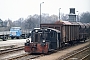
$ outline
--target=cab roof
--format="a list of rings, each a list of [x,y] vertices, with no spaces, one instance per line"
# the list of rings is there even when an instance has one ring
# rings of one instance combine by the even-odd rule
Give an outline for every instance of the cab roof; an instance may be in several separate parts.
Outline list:
[[[46,28],[54,31],[55,31],[59,33],[60,33],[60,31],[56,29],[50,28]]]

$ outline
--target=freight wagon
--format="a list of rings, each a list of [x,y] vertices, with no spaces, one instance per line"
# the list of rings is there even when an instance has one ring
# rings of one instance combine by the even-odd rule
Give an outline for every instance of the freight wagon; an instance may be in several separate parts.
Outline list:
[[[9,32],[9,27],[2,27],[1,25],[0,30],[0,39],[4,41],[5,41],[9,38],[10,30]]]
[[[44,27],[57,29],[57,30],[61,31],[61,38],[62,36],[61,40],[64,42],[69,42],[70,41],[70,43],[74,43],[72,42],[71,41],[80,40],[78,41],[85,40],[89,35],[88,36],[90,25],[86,24],[88,23],[75,22],[64,21],[62,22],[58,21],[56,22],[54,23],[56,24],[41,24],[41,28]]]
[[[10,31],[1,31],[0,34],[0,39],[3,39],[1,40],[6,41],[9,37]]]

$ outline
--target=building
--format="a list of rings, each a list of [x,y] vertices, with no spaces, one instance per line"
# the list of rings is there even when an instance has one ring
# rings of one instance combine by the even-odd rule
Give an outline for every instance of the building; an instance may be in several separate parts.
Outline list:
[[[76,19],[75,8],[70,8],[69,19],[68,21],[72,22],[76,22]]]
[[[4,26],[3,25],[3,22],[0,18],[0,27]]]

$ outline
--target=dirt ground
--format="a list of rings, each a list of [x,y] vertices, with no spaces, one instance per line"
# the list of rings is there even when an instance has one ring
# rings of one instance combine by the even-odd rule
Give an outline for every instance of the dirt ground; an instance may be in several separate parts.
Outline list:
[[[78,49],[79,49],[89,44],[90,44],[90,42],[88,42],[83,44],[82,44],[71,47],[57,52],[52,54],[41,57],[34,59],[37,60],[55,60],[64,55],[66,55],[66,54]]]

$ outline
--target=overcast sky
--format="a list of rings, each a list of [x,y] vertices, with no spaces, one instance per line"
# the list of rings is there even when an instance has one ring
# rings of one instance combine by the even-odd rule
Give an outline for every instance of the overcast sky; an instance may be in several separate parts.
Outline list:
[[[42,5],[41,3],[42,7],[42,13],[49,13],[47,14],[52,15],[53,14],[58,15],[59,9],[60,8],[61,8],[60,12],[62,13],[69,14],[69,8],[75,8],[76,11],[79,11],[79,13],[85,12],[89,11],[87,12],[90,12],[90,0],[0,0],[0,19],[5,20],[9,19],[8,18],[14,21],[15,20],[17,20],[22,17],[23,18],[27,18],[29,14],[30,15],[38,14],[39,16],[40,13],[40,3],[44,2]]]

